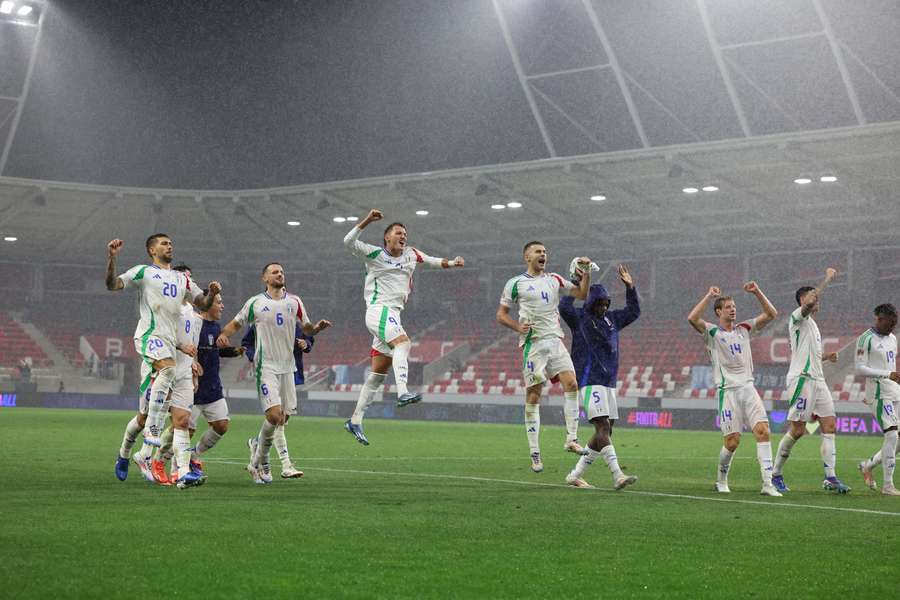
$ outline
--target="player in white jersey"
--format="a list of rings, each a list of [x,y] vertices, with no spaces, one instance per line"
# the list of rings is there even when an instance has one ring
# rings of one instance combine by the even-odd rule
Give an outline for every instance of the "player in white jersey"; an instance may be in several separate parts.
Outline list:
[[[243,327],[249,325],[256,325],[254,368],[257,391],[265,417],[256,441],[254,455],[246,467],[255,483],[272,483],[269,454],[277,428],[282,428],[290,415],[296,414],[297,400],[293,374],[296,369],[293,353],[296,326],[299,322],[305,335],[314,335],[332,324],[326,320],[321,320],[313,325],[301,299],[285,290],[285,276],[282,264],[275,262],[266,265],[262,271],[262,279],[266,286],[266,291],[247,300],[237,315],[223,329],[217,340],[219,348],[230,347],[229,338]]]
[[[821,438],[820,451],[825,472],[823,489],[847,494],[851,489],[838,479],[835,472],[836,458],[835,436],[836,426],[834,403],[823,373],[823,360],[837,362],[837,352],[824,353],[819,329],[813,317],[818,313],[820,295],[836,274],[836,269],[828,268],[824,279],[818,287],[803,286],[796,291],[795,298],[798,306],[789,317],[788,331],[791,348],[791,361],[787,376],[787,392],[790,402],[787,418],[789,426],[778,447],[773,470],[773,485],[782,493],[790,491],[783,478],[783,468],[796,441],[806,434],[806,423],[817,418],[821,427]]]
[[[152,265],[138,265],[116,277],[116,257],[124,245],[121,239],[111,240],[107,246],[108,257],[106,284],[108,290],[115,291],[133,287],[139,291],[140,318],[134,336],[135,348],[142,361],[141,401],[147,404],[140,407],[139,413],[127,426],[116,464],[116,476],[123,481],[127,475],[128,454],[138,434],[144,429],[144,443],[157,448],[160,444],[159,438],[167,413],[169,392],[175,379],[176,333],[182,304],[185,300],[192,303],[200,310],[207,310],[217,293],[221,291],[220,283],[213,281],[208,285],[209,293],[205,295],[185,274],[172,270],[173,248],[172,241],[166,234],[158,233],[146,239],[145,248],[152,261]],[[179,429],[173,441],[177,452],[191,445],[186,430]],[[183,486],[198,484],[201,478],[193,474],[184,476]]]
[[[870,407],[884,434],[882,448],[874,456],[858,465],[866,483],[873,491],[877,487],[871,471],[881,462],[884,476],[882,491],[885,495],[900,496],[893,482],[893,477],[898,449],[898,427],[900,423],[900,378],[896,365],[898,345],[893,332],[898,320],[898,310],[891,304],[881,304],[874,309],[875,321],[873,327],[859,336],[856,346],[855,373],[866,378],[865,393],[865,403]]]
[[[522,350],[522,375],[526,389],[525,404],[525,425],[533,471],[539,474],[543,469],[539,443],[540,425],[539,403],[544,382],[558,377],[564,391],[564,413],[568,435],[563,449],[583,455],[587,452],[577,442],[578,400],[578,389],[572,360],[563,342],[564,337],[558,307],[560,296],[567,295],[583,300],[587,297],[590,281],[590,259],[582,256],[576,260],[586,268],[578,270],[582,275],[578,286],[558,274],[545,272],[548,254],[542,242],[532,241],[523,247],[523,259],[528,268],[525,272],[510,279],[504,286],[496,316],[499,323],[519,334],[519,346]],[[509,312],[513,305],[518,305],[518,319],[513,319]]]
[[[695,330],[702,335],[710,359],[717,388],[720,425],[724,443],[720,453],[715,490],[721,493],[730,493],[727,478],[733,456],[740,442],[741,431],[744,426],[752,430],[757,442],[757,455],[760,466],[762,481],[761,495],[781,496],[772,483],[772,455],[766,411],[754,385],[750,338],[777,317],[777,311],[755,282],[751,281],[743,285],[743,290],[754,295],[762,308],[762,313],[755,318],[738,323],[735,302],[731,296],[721,296],[719,288],[713,286],[688,315],[688,321]],[[715,299],[714,310],[719,324],[708,323],[702,317],[711,301]]]
[[[411,347],[410,340],[402,325],[401,314],[412,288],[412,276],[418,264],[439,268],[463,267],[466,261],[460,256],[451,259],[433,257],[407,244],[407,230],[401,222],[390,223],[384,231],[382,247],[364,243],[358,239],[363,229],[370,224],[383,218],[381,211],[373,208],[365,218],[345,236],[343,242],[353,255],[364,260],[366,269],[364,297],[367,308],[365,323],[373,336],[371,355],[371,369],[361,390],[356,407],[351,417],[344,425],[345,430],[352,434],[360,444],[369,445],[368,439],[363,432],[362,423],[366,410],[383,384],[389,369],[393,368],[398,396],[396,404],[401,407],[420,402],[422,398],[421,393],[410,393],[408,389],[408,359]]]

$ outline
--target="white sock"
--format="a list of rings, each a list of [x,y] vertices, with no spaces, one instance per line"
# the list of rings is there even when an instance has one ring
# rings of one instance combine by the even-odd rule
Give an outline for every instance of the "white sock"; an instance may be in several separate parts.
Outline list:
[[[258,442],[257,451],[252,464],[256,466],[269,463],[269,454],[273,441],[276,426],[272,424],[266,419],[264,420],[257,438]]]
[[[178,478],[183,477],[189,471],[190,453],[190,437],[188,429],[174,429],[172,448],[174,452],[175,461],[178,466]]]
[[[723,446],[720,450],[719,465],[717,475],[717,481],[721,483],[727,483],[730,467],[734,454],[734,453]]]
[[[898,442],[898,431],[895,429],[885,433],[882,449],[883,487],[893,487],[893,476],[895,468],[895,458]]]
[[[284,429],[284,425],[280,425],[275,428],[273,439],[276,451],[281,461],[283,469],[291,465],[291,460],[288,449]]]
[[[144,433],[145,438],[149,437],[158,438],[161,434],[167,416],[168,400],[168,394],[175,380],[175,367],[167,367],[162,369],[158,372],[153,380],[150,390],[150,396],[148,406],[148,413],[145,426]]]
[[[350,420],[352,424],[360,425],[368,407],[374,400],[376,394],[383,384],[387,375],[373,372],[371,371],[360,392],[356,407],[352,415]]]
[[[155,450],[155,460],[168,460],[173,455],[173,449],[174,429],[170,424],[162,433],[160,437],[161,446]]]
[[[788,459],[792,449],[797,440],[792,436],[790,432],[787,432],[781,440],[778,447],[773,470],[773,475],[782,475],[784,465]]]
[[[588,466],[592,465],[601,453],[587,447],[588,454],[581,456],[571,474],[575,477],[580,478],[586,470]]]
[[[393,349],[392,365],[395,377],[395,383],[397,387],[397,392],[398,396],[408,393],[407,385],[408,381],[408,358],[411,348],[411,343],[407,341],[397,345]]]
[[[540,452],[539,442],[540,426],[540,409],[539,404],[525,404],[525,419],[526,433],[531,454]]]
[[[568,442],[576,440],[579,422],[578,391],[564,392],[564,412],[567,434],[566,441]]]
[[[214,430],[210,428],[202,435],[196,447],[196,454],[199,456],[214,447],[223,436],[219,434]]]
[[[130,457],[131,450],[136,442],[137,437],[143,428],[139,424],[137,415],[129,421],[126,427],[119,453],[119,456],[126,459]]]
[[[623,474],[619,466],[614,448],[612,444],[603,447],[599,453],[603,458],[611,473],[614,481],[620,478]]]
[[[773,466],[771,446],[771,442],[757,442],[757,454],[760,467],[762,480],[764,485],[771,485]]]
[[[867,469],[871,470],[873,469],[882,462],[882,450],[878,450],[869,460],[864,461],[864,465]]]
[[[820,451],[824,467],[825,477],[836,477],[835,469],[836,457],[835,433],[823,433],[821,442]]]

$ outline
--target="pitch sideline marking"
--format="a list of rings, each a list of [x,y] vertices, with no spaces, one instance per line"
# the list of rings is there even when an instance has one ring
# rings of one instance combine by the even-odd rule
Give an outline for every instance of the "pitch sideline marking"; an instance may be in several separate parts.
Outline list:
[[[900,517],[900,513],[895,512],[856,508],[800,504],[787,502],[752,500],[699,496],[684,494],[630,490],[618,492],[609,489],[595,488],[595,491],[642,495],[647,496],[756,505],[771,507],[800,508],[879,515],[883,516]],[[559,488],[573,488],[566,484],[512,480],[485,477],[439,474],[393,472],[351,469],[341,469],[322,467],[313,467],[306,470],[332,472],[387,476],[397,476],[470,481]],[[208,459],[208,462],[245,465],[244,461],[238,462],[227,459]]]

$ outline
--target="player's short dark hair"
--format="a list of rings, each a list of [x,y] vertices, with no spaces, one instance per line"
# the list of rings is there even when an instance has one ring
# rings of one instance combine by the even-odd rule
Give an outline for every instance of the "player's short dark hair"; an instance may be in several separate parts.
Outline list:
[[[874,312],[874,316],[884,316],[898,318],[898,313],[897,309],[894,305],[889,303],[885,303],[875,307]]]
[[[799,307],[801,303],[801,298],[810,291],[814,290],[815,288],[811,286],[803,286],[796,290],[795,299]]]
[[[723,308],[726,301],[730,300],[734,301],[732,296],[721,296],[715,300],[714,307],[714,311],[718,311]]]
[[[155,233],[147,238],[145,244],[145,248],[148,254],[152,256],[150,252],[151,248],[156,245],[156,241],[161,238],[167,238],[171,239],[167,234],[163,233]]]
[[[185,263],[181,262],[171,268],[176,271],[183,272],[189,271],[192,272],[192,269]]]
[[[530,247],[537,245],[544,245],[542,242],[538,241],[531,241],[527,243],[526,243],[523,248],[523,255],[525,254]]]
[[[399,226],[405,229],[406,229],[405,225],[403,223],[399,222],[391,222],[385,229],[383,233],[383,244],[384,242],[384,238],[395,226]]]
[[[278,265],[283,267],[282,263],[278,262],[279,261],[273,261],[268,263],[264,266],[262,270],[261,275],[264,275],[269,267],[273,265]]]

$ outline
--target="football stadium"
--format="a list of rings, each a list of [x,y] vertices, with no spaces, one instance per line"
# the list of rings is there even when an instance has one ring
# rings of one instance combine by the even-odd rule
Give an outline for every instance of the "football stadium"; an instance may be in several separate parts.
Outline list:
[[[442,598],[889,596],[898,586],[900,376],[896,365],[900,270],[900,4],[886,0],[246,0],[1,0],[0,21],[0,469],[0,596],[12,598],[132,598],[148,592],[179,597]]]

